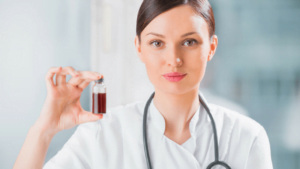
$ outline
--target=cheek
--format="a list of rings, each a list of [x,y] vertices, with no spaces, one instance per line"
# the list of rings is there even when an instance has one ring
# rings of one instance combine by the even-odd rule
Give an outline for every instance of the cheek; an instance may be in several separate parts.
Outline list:
[[[191,71],[195,72],[199,72],[197,71],[202,70],[203,67],[206,63],[208,54],[206,53],[208,52],[201,49],[197,50],[196,50],[189,52],[185,53],[185,66],[187,66],[189,68],[194,69]]]
[[[155,80],[155,76],[158,76],[162,74],[164,72],[160,72],[160,68],[162,64],[162,60],[160,54],[145,50],[142,54],[144,58],[146,69],[148,76],[152,82],[151,78],[152,79]]]
[[[199,50],[195,50],[191,52],[185,54],[185,66],[187,73],[191,74],[190,75],[189,77],[192,79],[188,80],[191,82],[189,83],[198,83],[202,80],[205,73],[206,67],[207,62],[208,52],[200,49]]]
[[[145,60],[145,64],[147,65],[152,66],[157,68],[157,67],[161,66],[162,62],[163,64],[163,59],[165,55],[164,50],[157,50],[151,49],[151,48],[147,46],[148,47],[144,47],[144,49],[142,53],[143,57],[144,55]]]
[[[153,66],[153,69],[159,65],[160,59],[158,58],[162,58],[159,55],[149,51],[150,52],[145,51],[142,55],[143,55],[145,61],[145,65],[151,69],[152,69]]]

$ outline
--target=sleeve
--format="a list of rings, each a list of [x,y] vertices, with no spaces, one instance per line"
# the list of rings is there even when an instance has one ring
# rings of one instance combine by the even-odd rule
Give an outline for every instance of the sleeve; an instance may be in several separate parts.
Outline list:
[[[261,128],[257,136],[252,145],[249,155],[247,165],[246,164],[246,169],[273,169],[273,167],[271,157],[271,153],[269,140],[266,132],[264,128],[261,125]]]
[[[43,169],[88,169],[92,168],[91,163],[91,157],[93,152],[92,149],[96,139],[97,131],[97,122],[90,122],[84,123],[79,125],[72,136],[70,138],[64,145],[62,149],[44,165]]]

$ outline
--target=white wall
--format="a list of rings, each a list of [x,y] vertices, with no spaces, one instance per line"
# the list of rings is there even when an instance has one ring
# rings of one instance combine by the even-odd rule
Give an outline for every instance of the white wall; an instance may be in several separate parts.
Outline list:
[[[143,0],[92,0],[91,3],[91,60],[91,69],[101,73],[104,75],[104,81],[107,87],[107,107],[112,107],[120,105],[125,105],[132,102],[141,100],[148,99],[154,90],[154,88],[148,77],[144,63],[141,62],[136,52],[134,41],[136,34],[136,21],[139,8]]]
[[[78,70],[90,70],[89,50],[90,48],[90,1],[86,0],[50,0],[46,1],[34,0],[0,0],[0,169],[7,169],[12,168],[30,127],[32,126],[39,115],[47,93],[44,77],[49,68],[53,66],[71,66]],[[63,131],[57,134],[52,141],[47,154],[46,161],[50,158],[60,149],[76,128],[67,131]],[[82,94],[81,101],[83,108],[89,109],[89,90],[87,87]],[[71,77],[67,76],[67,80]]]

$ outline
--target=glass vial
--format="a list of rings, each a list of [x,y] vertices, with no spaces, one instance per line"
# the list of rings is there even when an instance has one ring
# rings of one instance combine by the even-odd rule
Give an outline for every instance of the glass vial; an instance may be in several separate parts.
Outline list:
[[[104,78],[102,78],[98,80],[93,81],[95,82],[95,83],[92,88],[93,93],[92,98],[93,96],[92,103],[93,103],[92,108],[92,112],[95,114],[105,114],[106,112],[106,86],[104,84]]]

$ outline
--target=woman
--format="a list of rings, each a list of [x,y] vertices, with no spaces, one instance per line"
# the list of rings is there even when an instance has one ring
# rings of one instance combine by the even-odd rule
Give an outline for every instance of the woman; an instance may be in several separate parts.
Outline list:
[[[148,76],[155,89],[155,94],[150,104],[147,119],[147,138],[152,167],[156,169],[170,168],[187,169],[194,169],[205,168],[215,160],[213,129],[208,114],[199,100],[198,95],[200,83],[204,75],[207,62],[211,60],[217,48],[218,38],[214,35],[215,27],[213,12],[208,0],[144,0],[138,13],[135,45],[137,53],[141,61],[145,64]],[[46,76],[48,94],[40,116],[36,122],[30,129],[27,137],[15,164],[14,169],[20,168],[71,169],[105,168],[110,169],[118,169],[122,168],[135,169],[147,168],[143,139],[143,116],[146,100],[112,108],[104,115],[95,115],[82,109],[79,99],[82,91],[92,81],[104,76],[96,72],[84,71],[76,71],[71,67],[61,68],[51,68]],[[208,104],[216,124],[219,152],[219,160],[227,164],[233,169],[272,169],[269,140],[263,127],[252,119],[217,105]],[[51,140],[56,133],[62,130],[71,128],[80,124],[75,132],[59,152],[43,166],[46,153]],[[70,81],[66,82],[66,74],[72,75]],[[56,84],[52,83],[54,74],[56,74]],[[218,164],[215,168],[225,168]]]

